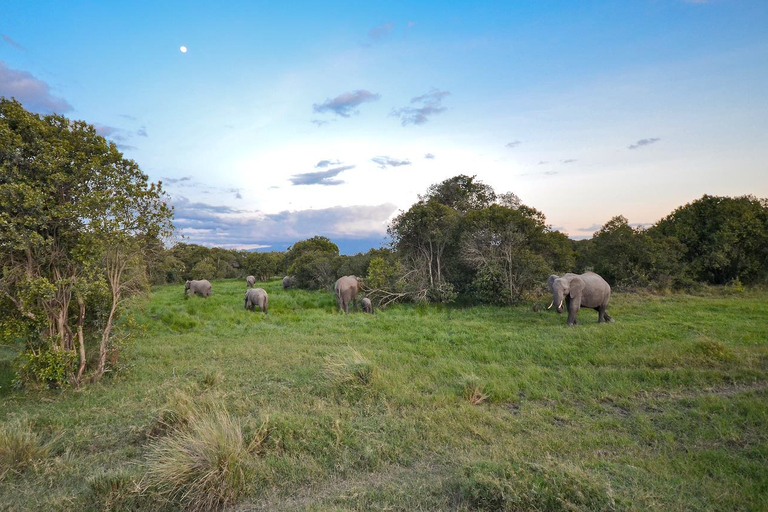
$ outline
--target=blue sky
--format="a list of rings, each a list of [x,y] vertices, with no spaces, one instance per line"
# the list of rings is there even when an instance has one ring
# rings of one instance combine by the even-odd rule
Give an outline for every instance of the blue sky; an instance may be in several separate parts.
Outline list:
[[[162,180],[176,210],[176,223],[187,242],[227,248],[281,250],[298,240],[317,235],[328,236],[347,253],[381,246],[389,219],[412,204],[433,184],[459,174],[474,175],[500,193],[510,191],[545,214],[549,224],[575,238],[588,237],[612,217],[623,214],[633,224],[650,224],[703,194],[768,196],[768,4],[763,0],[658,0],[495,2],[189,2],[132,2],[3,0],[0,6],[0,95],[17,97],[28,109],[42,113],[56,112],[92,123],[155,181]]]

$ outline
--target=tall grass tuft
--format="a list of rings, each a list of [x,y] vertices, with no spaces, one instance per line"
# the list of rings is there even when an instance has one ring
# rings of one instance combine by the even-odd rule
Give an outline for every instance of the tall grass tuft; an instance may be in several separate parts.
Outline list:
[[[464,475],[458,481],[447,484],[449,493],[454,494],[457,504],[466,505],[475,510],[569,510],[612,511],[617,509],[612,490],[607,482],[599,479],[583,469],[567,465],[554,464],[550,461],[542,464],[508,462],[502,463],[485,461],[473,464],[465,469]]]
[[[46,457],[50,451],[49,446],[43,443],[26,421],[15,421],[0,426],[0,483],[10,474],[20,474],[36,460]]]
[[[374,365],[370,362],[356,350],[350,348],[349,352],[325,357],[324,376],[332,383],[341,387],[364,387],[369,385],[373,382],[376,373]]]
[[[473,375],[464,376],[463,385],[463,393],[464,399],[468,401],[473,405],[478,405],[486,401],[490,396],[485,387],[485,386],[477,376]]]
[[[147,476],[148,488],[163,498],[188,510],[211,510],[233,505],[248,493],[255,474],[255,460],[248,448],[254,449],[254,443],[248,445],[244,440],[240,423],[222,408],[205,412],[199,411],[190,418],[186,427],[158,440],[151,448],[147,460]]]
[[[152,421],[147,430],[146,436],[151,437],[159,437],[180,429],[186,427],[194,416],[204,410],[206,406],[210,405],[209,401],[202,399],[195,400],[186,393],[178,390],[172,394],[165,407],[160,410]]]

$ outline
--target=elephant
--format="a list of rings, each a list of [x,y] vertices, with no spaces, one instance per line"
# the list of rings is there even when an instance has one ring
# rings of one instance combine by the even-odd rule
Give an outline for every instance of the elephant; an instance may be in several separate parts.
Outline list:
[[[348,314],[349,304],[352,300],[354,311],[357,311],[358,280],[355,275],[339,277],[334,286],[334,292],[340,312],[341,311]]]
[[[252,275],[250,275],[246,277],[246,281],[247,285],[248,288],[252,288],[254,285],[256,281],[256,278]]]
[[[267,313],[268,305],[268,294],[263,288],[252,288],[246,290],[245,294],[244,303],[245,308],[254,311],[256,306],[261,312]]]
[[[567,326],[577,325],[576,315],[581,307],[594,308],[598,313],[598,323],[614,321],[606,312],[611,292],[610,285],[600,276],[593,272],[586,272],[582,274],[567,273],[561,277],[550,275],[546,284],[553,295],[553,300],[548,309],[557,303],[557,313],[563,313],[563,300],[566,304],[568,309]]]
[[[370,299],[366,297],[361,300],[361,308],[363,312],[372,314],[374,313],[373,306]]]
[[[192,295],[198,293],[204,298],[210,295],[212,291],[212,287],[211,283],[207,280],[187,280],[185,283],[185,295],[187,295],[187,291],[191,291]]]
[[[285,276],[282,281],[283,289],[287,289],[291,288],[295,286],[295,277],[293,276]]]

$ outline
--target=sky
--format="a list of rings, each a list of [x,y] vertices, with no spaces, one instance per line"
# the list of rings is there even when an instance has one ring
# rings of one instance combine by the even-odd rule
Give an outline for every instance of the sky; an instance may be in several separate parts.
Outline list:
[[[240,1],[216,2],[137,0],[131,2],[4,0],[0,1],[0,96],[15,97],[29,110],[43,114],[54,112],[91,123],[154,181],[161,181],[174,207],[180,242],[236,249],[282,250],[299,240],[319,235],[332,239],[346,255],[383,246],[390,219],[416,202],[429,186],[460,174],[473,176],[499,193],[512,192],[545,215],[547,224],[575,239],[588,238],[614,216],[623,215],[632,225],[647,226],[703,195],[768,197],[768,2],[764,0],[462,1],[312,2]]]

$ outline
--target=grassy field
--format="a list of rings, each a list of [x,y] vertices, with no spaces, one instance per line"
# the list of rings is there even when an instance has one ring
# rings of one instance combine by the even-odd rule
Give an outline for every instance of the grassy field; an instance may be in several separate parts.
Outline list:
[[[134,340],[123,349],[123,370],[83,390],[17,391],[10,388],[12,349],[0,348],[0,510],[204,509],[223,505],[242,510],[768,510],[768,291],[714,292],[707,296],[614,294],[609,310],[616,323],[596,324],[597,312],[582,310],[577,327],[567,328],[564,315],[532,312],[531,308],[398,306],[372,314],[338,315],[331,293],[283,290],[277,280],[261,284],[271,295],[268,315],[243,310],[244,281],[216,281],[211,298],[183,297],[183,285],[155,288],[151,302],[132,306]]]

